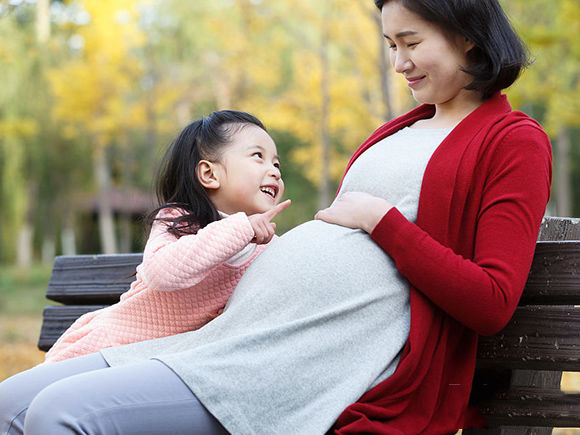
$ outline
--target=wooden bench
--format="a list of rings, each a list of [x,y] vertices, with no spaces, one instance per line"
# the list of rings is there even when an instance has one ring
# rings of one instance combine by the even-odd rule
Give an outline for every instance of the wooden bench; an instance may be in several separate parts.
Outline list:
[[[480,405],[491,430],[464,430],[463,434],[541,435],[550,434],[553,427],[580,427],[580,394],[565,394],[560,389],[562,371],[580,371],[580,267],[580,220],[565,218],[545,218],[540,231],[533,263],[523,296],[514,316],[506,328],[493,337],[482,337],[479,345],[476,376],[471,401]],[[115,303],[133,280],[130,276],[141,261],[142,254],[122,254],[118,255],[98,255],[62,256],[56,258],[47,291],[47,298],[65,305],[46,307],[38,347],[42,350],[48,350],[60,335],[76,318],[84,313]]]

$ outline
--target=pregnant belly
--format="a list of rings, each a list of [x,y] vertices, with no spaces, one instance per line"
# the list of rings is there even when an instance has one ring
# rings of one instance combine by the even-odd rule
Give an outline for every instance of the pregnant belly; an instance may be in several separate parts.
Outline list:
[[[408,285],[405,279],[398,273],[392,260],[370,237],[367,233],[319,221],[309,221],[284,234],[262,253],[247,270],[232,296],[229,305],[233,305],[243,300],[275,306],[295,307],[303,313],[320,313],[328,309],[335,310],[344,305],[379,303],[388,303],[389,295],[408,291]]]

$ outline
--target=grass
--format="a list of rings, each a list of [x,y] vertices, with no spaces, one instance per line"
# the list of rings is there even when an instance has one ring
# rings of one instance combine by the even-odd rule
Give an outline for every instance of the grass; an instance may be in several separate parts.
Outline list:
[[[28,269],[22,269],[6,266],[0,266],[0,380],[33,366],[43,361],[44,353],[38,350],[36,346],[42,321],[42,309],[49,304],[45,297],[45,293],[51,270],[49,266],[35,266]]]
[[[45,293],[50,276],[51,270],[51,266],[34,266],[28,269],[23,269],[7,266],[0,266],[0,315],[4,316],[17,315],[37,315],[42,312],[43,307],[49,302],[45,298]]]

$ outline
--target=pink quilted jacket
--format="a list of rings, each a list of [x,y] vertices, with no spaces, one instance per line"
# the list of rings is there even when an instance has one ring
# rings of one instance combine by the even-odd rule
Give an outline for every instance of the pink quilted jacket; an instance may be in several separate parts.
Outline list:
[[[137,268],[136,279],[116,304],[81,316],[58,340],[46,355],[45,362],[54,362],[98,351],[103,348],[156,338],[198,329],[218,315],[222,310],[235,287],[250,264],[267,246],[250,244],[254,233],[246,215],[240,212],[211,223],[194,235],[188,235],[178,238],[168,233],[163,222],[155,221],[144,251],[143,261]],[[161,211],[163,216],[178,216],[179,210]]]

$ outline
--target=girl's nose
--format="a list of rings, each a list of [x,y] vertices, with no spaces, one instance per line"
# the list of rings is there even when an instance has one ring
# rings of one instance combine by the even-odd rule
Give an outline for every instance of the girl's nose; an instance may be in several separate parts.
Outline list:
[[[272,166],[269,171],[269,175],[273,177],[278,180],[279,179],[281,178],[281,172],[279,168],[275,166]]]

